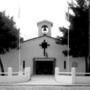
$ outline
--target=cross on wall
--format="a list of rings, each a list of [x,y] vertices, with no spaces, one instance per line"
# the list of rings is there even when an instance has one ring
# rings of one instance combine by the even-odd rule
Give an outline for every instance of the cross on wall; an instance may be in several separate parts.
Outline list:
[[[47,43],[45,39],[40,45],[42,47],[43,51],[43,54],[45,57],[46,53],[46,49],[49,48],[47,47],[51,45]]]

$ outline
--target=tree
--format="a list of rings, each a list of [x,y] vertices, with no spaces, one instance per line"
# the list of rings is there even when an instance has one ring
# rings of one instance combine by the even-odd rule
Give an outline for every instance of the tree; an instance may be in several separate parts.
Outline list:
[[[5,15],[5,12],[0,12],[0,54],[5,54],[5,53],[10,51],[10,49],[14,49],[18,47],[19,47],[19,29],[16,28],[15,23],[12,16],[10,19],[10,17]],[[3,64],[0,58],[0,63],[1,71],[4,72],[4,69]]]
[[[74,15],[71,14],[67,12],[67,14],[66,12],[67,19],[70,23],[70,25],[69,29],[68,29],[64,27],[59,28],[61,29],[62,32],[63,30],[64,35],[65,36],[61,38],[63,39],[59,38],[61,39],[60,43],[61,41],[61,44],[65,44],[65,45],[69,44],[69,50],[68,52],[67,50],[63,51],[64,55],[67,55],[69,51],[69,53],[69,55],[73,56],[74,57],[85,57],[86,68],[86,72],[89,72],[88,58],[89,52],[89,37],[88,39],[89,35],[89,6],[86,6],[86,2],[88,1],[82,0],[76,0],[77,4],[75,4],[69,3],[69,8],[73,11]],[[83,3],[82,3],[79,1],[83,1]]]

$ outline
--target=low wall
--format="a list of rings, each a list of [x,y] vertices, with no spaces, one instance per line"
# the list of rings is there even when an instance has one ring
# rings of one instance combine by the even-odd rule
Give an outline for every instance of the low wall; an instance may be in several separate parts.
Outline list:
[[[61,75],[57,75],[55,79],[56,79],[57,82],[64,84],[71,84],[72,82],[72,77],[70,76],[66,76],[62,75],[61,77]]]
[[[59,68],[57,66],[55,69],[55,80],[60,83],[69,84],[90,84],[90,76],[84,76],[88,73],[76,73],[76,69],[73,67],[71,70],[71,72],[60,72]],[[90,75],[90,74],[89,73],[89,75]]]
[[[75,83],[86,84],[90,84],[90,73],[76,73],[76,76],[75,74],[76,78]]]
[[[90,76],[76,76],[76,78],[75,83],[80,84],[90,84]]]
[[[12,68],[10,67],[8,68],[8,72],[3,74],[6,74],[4,76],[0,76],[0,82],[3,82],[1,83],[5,82],[9,82],[13,83],[20,82],[24,82],[30,80],[30,76],[31,78],[30,73],[30,67],[26,67],[25,70],[25,72],[21,71],[17,72],[13,72]]]
[[[60,72],[59,68],[56,67],[55,70],[55,78],[56,82],[58,82],[62,84],[71,84],[72,82],[72,77],[71,72]]]

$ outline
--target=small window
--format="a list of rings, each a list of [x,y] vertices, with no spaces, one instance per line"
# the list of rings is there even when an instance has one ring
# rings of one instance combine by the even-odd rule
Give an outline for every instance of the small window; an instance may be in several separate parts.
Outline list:
[[[48,33],[48,26],[47,25],[43,25],[41,28],[43,33],[46,33],[44,34]]]
[[[23,60],[23,71],[25,68],[25,60]]]
[[[64,69],[66,69],[66,61],[64,61]]]

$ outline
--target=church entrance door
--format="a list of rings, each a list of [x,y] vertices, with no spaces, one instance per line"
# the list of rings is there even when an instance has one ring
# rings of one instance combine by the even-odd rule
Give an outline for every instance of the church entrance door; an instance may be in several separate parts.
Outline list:
[[[55,59],[53,58],[54,59],[48,58],[44,58],[40,59],[42,58],[37,58],[36,60],[35,58],[33,63],[34,67],[33,70],[34,68],[34,74],[37,75],[54,75],[55,63]]]

